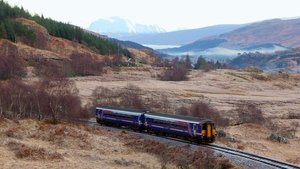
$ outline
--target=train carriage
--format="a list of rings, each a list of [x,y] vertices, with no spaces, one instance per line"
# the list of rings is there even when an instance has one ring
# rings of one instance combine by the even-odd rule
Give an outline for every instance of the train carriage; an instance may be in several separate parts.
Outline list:
[[[196,117],[182,116],[175,115],[160,113],[156,113],[150,112],[152,113],[145,113],[145,128],[151,132],[170,135],[178,137],[182,137],[198,142],[213,142],[215,138],[216,131],[215,130],[214,124],[210,120],[206,119],[194,118]]]
[[[118,109],[107,107],[97,107],[96,110],[96,119],[99,124],[103,124],[119,126],[129,126],[134,128],[141,129],[143,128],[144,118],[144,112],[142,111],[130,109],[122,109],[118,108]]]

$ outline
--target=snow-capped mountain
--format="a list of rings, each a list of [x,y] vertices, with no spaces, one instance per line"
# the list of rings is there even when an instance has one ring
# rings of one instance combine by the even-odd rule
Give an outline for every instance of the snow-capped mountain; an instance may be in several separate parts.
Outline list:
[[[95,32],[109,36],[115,38],[131,35],[138,34],[153,34],[165,32],[165,30],[155,25],[146,25],[132,22],[126,19],[125,19],[118,17],[112,17],[108,19],[99,19],[91,24],[89,28],[88,29]]]

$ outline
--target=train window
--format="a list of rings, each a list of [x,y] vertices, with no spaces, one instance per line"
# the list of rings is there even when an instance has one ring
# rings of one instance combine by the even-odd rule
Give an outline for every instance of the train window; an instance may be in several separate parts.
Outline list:
[[[165,121],[164,121],[153,119],[153,123],[158,125],[165,126],[169,124]]]
[[[202,130],[207,130],[207,124],[203,124]]]
[[[170,121],[166,121],[155,119],[153,119],[153,124],[160,125],[160,126],[169,127],[177,129],[186,130],[187,128],[187,126],[185,125],[181,125]]]
[[[178,129],[180,129],[184,130],[188,127],[182,125],[174,124],[175,123],[171,124],[171,127]]]
[[[111,117],[121,119],[132,120],[133,118],[133,116],[129,115],[120,114],[114,113],[106,113],[105,112],[104,117]]]

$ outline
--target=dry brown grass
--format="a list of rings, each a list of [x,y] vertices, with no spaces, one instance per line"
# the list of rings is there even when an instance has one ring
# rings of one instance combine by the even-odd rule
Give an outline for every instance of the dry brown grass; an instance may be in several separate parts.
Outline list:
[[[30,137],[32,138],[39,139],[41,140],[50,142],[55,145],[61,147],[66,147],[64,146],[71,148],[78,147],[85,150],[89,150],[93,148],[93,144],[91,142],[91,135],[86,132],[81,130],[74,126],[74,127],[70,126],[67,124],[60,124],[56,125],[48,124],[42,124],[44,125],[40,125],[37,132],[31,134]],[[73,142],[70,145],[69,142]]]
[[[264,71],[256,67],[251,66],[246,68],[243,70],[246,72],[261,73]]]
[[[58,168],[62,169],[75,168],[84,168],[82,169],[96,168],[102,166],[109,169],[116,168],[131,168],[135,169],[144,168],[159,168],[158,160],[154,155],[135,151],[123,145],[123,144],[119,139],[119,132],[111,131],[104,129],[96,129],[81,125],[64,123],[56,124],[56,125],[34,120],[20,120],[17,122],[7,119],[1,119],[0,128],[0,168],[7,169],[23,168],[26,169],[47,167],[48,168]],[[12,134],[15,130],[18,133],[22,133],[23,138],[21,140]],[[147,158],[147,162],[143,161]]]
[[[292,87],[289,83],[278,81],[280,82],[274,82],[276,83],[272,84],[280,89],[293,89],[293,85]]]
[[[10,128],[3,133],[5,133],[7,137],[15,138],[20,140],[23,139],[23,136],[22,132],[19,127],[12,127],[14,128]]]
[[[56,159],[62,160],[63,158],[63,156],[59,153],[52,151],[48,150],[44,148],[32,146],[15,141],[11,141],[7,143],[7,145],[15,154],[15,155],[17,158],[35,160],[58,160]]]
[[[132,136],[126,133],[122,133],[120,137],[124,139],[125,145],[135,150],[150,153],[156,155],[160,159],[162,168],[168,168],[168,166],[172,164],[179,168],[209,168],[213,169],[218,168],[234,168],[234,165],[228,160],[221,156],[215,156],[213,152],[209,150],[203,150],[201,149],[193,150],[188,146],[171,146],[152,140],[147,140]]]
[[[230,72],[226,72],[224,73],[232,76],[235,77],[248,81],[250,81],[248,76],[243,73],[237,72],[232,72],[228,71]]]

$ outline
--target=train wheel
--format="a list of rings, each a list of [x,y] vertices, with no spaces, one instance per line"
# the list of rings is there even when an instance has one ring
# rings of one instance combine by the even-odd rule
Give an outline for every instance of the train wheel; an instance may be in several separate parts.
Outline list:
[[[102,121],[101,120],[97,118],[96,120],[98,124],[99,123],[101,125],[102,125]]]

